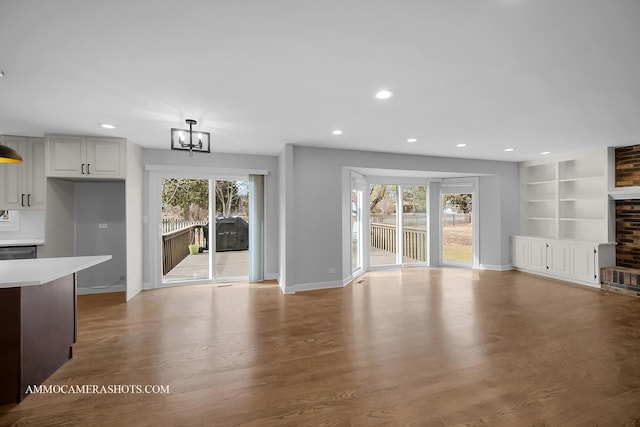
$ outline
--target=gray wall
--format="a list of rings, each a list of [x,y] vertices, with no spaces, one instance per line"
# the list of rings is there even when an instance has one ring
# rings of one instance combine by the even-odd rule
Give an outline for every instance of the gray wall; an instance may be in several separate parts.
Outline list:
[[[480,267],[499,268],[509,266],[509,236],[517,233],[519,228],[518,163],[406,155],[293,146],[292,177],[294,185],[292,198],[291,217],[286,234],[295,236],[291,241],[287,240],[287,268],[286,287],[290,290],[301,289],[307,284],[338,283],[351,276],[343,264],[343,252],[348,251],[348,240],[342,237],[343,221],[348,221],[348,210],[343,209],[343,195],[349,192],[349,181],[344,179],[344,167],[392,169],[396,170],[471,173],[481,175],[479,184],[480,224]],[[329,273],[330,268],[336,268],[336,273]]]
[[[126,276],[126,242],[124,181],[112,182],[75,182],[76,253],[77,256],[94,255],[112,255],[112,260],[78,273],[78,287],[100,289],[124,283]],[[108,228],[100,228],[100,224],[106,224]]]
[[[499,268],[509,266],[509,236],[519,231],[518,163],[405,155],[360,151],[339,150],[287,145],[278,156],[268,156],[233,154],[195,154],[190,158],[187,153],[165,150],[144,150],[143,161],[148,165],[181,166],[186,173],[191,168],[260,169],[270,171],[265,180],[266,194],[266,220],[265,225],[266,249],[265,272],[267,277],[279,277],[284,291],[291,292],[309,287],[340,284],[350,277],[350,268],[343,255],[349,253],[349,239],[344,237],[344,223],[349,221],[348,200],[350,185],[345,168],[369,168],[473,174],[479,175],[480,267]],[[149,276],[149,259],[145,263],[145,281]],[[145,178],[145,194],[149,189],[148,178]],[[145,233],[151,232],[151,224],[146,224]],[[148,206],[144,206],[145,217],[149,214]],[[145,249],[146,254],[153,252]]]
[[[269,171],[265,178],[265,278],[277,278],[279,274],[279,205],[280,201],[278,197],[279,192],[278,157],[273,156],[215,153],[208,154],[194,153],[193,157],[189,157],[188,152],[161,150],[143,149],[143,161],[145,165],[153,165],[173,167],[183,167],[182,173],[188,173],[190,168],[217,168],[230,170],[234,169],[243,170],[248,169]],[[149,250],[145,250],[146,257],[145,262],[145,274],[144,279],[147,283],[152,275],[150,269],[152,264],[147,255],[156,252]],[[153,225],[145,223],[145,246],[149,240],[148,235]],[[148,173],[145,173],[144,189],[145,195],[149,190]],[[148,198],[145,196],[144,215],[149,216]]]
[[[70,181],[52,178],[48,178],[46,184],[45,227],[45,245],[38,247],[38,257],[67,257],[76,255],[75,200],[75,183]]]

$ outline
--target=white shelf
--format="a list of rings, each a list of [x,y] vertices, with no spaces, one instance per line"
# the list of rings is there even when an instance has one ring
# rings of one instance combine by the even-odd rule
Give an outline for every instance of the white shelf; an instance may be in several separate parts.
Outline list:
[[[611,166],[609,149],[598,149],[571,155],[521,163],[520,168],[521,210],[521,219],[522,233],[534,237],[553,238],[607,242],[614,237],[608,219],[609,212],[608,205],[607,185]]]

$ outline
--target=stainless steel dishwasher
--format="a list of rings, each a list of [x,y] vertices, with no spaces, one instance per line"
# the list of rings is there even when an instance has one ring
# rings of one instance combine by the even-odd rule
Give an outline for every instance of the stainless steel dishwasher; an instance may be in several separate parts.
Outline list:
[[[36,246],[10,246],[6,247],[0,247],[0,260],[26,259],[35,258],[37,257],[37,250]]]

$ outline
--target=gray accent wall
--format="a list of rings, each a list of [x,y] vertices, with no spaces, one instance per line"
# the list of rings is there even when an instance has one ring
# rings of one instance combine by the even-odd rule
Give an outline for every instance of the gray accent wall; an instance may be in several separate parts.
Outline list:
[[[111,260],[78,273],[78,288],[90,288],[95,291],[123,290],[126,283],[127,267],[125,209],[125,181],[101,182],[86,182],[75,182],[76,256],[113,255]]]
[[[191,168],[211,168],[267,170],[268,174],[265,178],[265,278],[279,278],[281,288],[287,293],[316,288],[341,286],[351,278],[350,265],[346,260],[350,251],[350,231],[349,202],[350,182],[348,170],[352,168],[373,168],[383,170],[408,171],[408,176],[416,176],[416,172],[442,173],[448,177],[457,174],[461,176],[478,175],[479,231],[480,235],[479,260],[480,268],[507,269],[510,265],[510,235],[519,233],[519,187],[517,163],[383,153],[310,147],[289,144],[276,156],[213,153],[209,155],[195,154],[190,158],[186,152],[144,149],[143,164],[173,168],[184,167],[185,174]],[[150,275],[148,258],[145,262],[145,281]],[[145,193],[149,190],[148,173],[145,173]],[[145,234],[153,231],[151,224],[145,224]],[[149,207],[145,206],[144,217],[149,216]],[[145,249],[145,255],[154,252]]]
[[[475,174],[479,176],[479,194],[480,268],[509,269],[510,261],[509,238],[519,230],[518,163],[406,155],[297,146],[293,146],[293,202],[290,213],[293,218],[285,234],[292,235],[292,250],[287,249],[286,263],[287,267],[286,288],[292,290],[337,285],[351,277],[342,253],[349,252],[349,238],[344,237],[343,224],[349,221],[349,209],[343,206],[351,185],[343,168],[373,168],[395,170],[459,173],[463,175]]]

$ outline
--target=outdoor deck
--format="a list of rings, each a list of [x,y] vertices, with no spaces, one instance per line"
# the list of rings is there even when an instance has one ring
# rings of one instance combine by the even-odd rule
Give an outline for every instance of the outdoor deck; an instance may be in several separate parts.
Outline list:
[[[209,277],[209,267],[208,263],[209,255],[208,251],[193,255],[190,254],[175,267],[162,277],[164,283],[188,281],[189,280],[205,279]],[[249,260],[248,249],[241,251],[235,251],[217,252],[215,257],[216,265],[216,272],[215,277],[220,278],[225,278],[248,277],[249,273]]]
[[[208,251],[194,255],[189,255],[163,277],[163,283],[179,282],[202,279],[208,278]],[[216,252],[216,277],[220,279],[227,278],[248,277],[249,263],[248,249],[243,251],[238,251]],[[391,252],[375,248],[371,248],[372,259],[370,264],[374,266],[395,264],[395,254]],[[404,257],[404,262],[409,263],[416,262],[416,260],[408,257]]]

